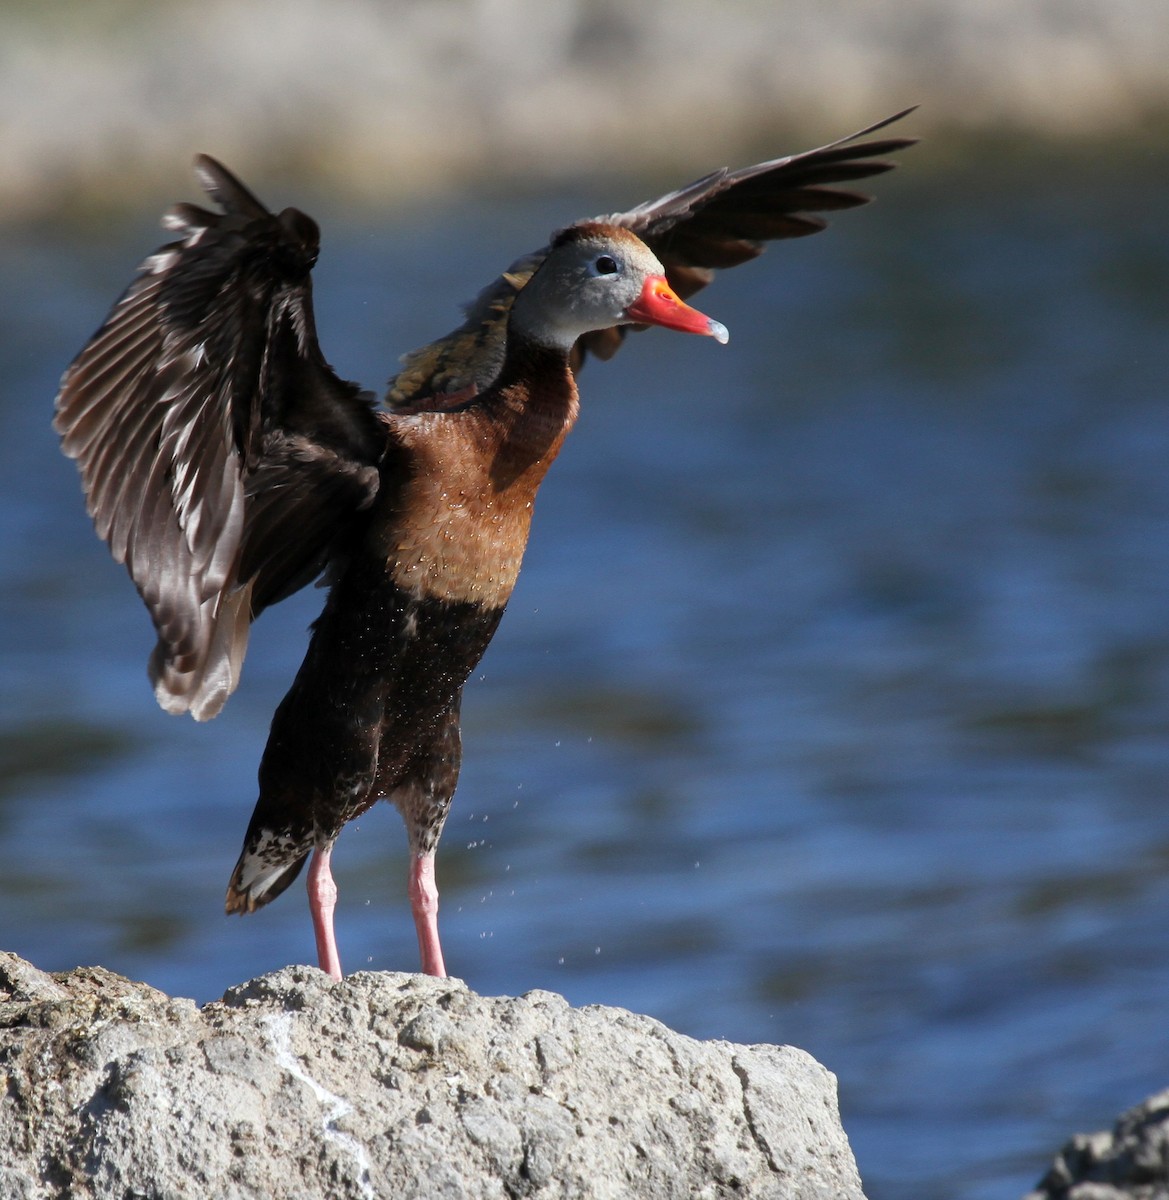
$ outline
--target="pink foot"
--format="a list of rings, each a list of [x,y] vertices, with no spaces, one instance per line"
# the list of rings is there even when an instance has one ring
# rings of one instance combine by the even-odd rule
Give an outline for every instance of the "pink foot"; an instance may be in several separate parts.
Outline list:
[[[438,908],[438,892],[435,881],[434,857],[432,853],[416,855],[412,860],[408,884],[408,892],[417,933],[420,951],[422,972],[437,977],[447,977],[439,938],[437,918]]]
[[[330,870],[331,846],[325,848],[317,847],[314,851],[310,862],[307,880],[307,887],[320,968],[336,980],[342,979],[341,967],[334,934],[333,917],[338,892]]]

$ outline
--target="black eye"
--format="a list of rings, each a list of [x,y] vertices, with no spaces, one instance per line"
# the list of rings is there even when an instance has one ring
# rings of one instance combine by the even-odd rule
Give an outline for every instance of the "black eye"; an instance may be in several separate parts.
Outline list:
[[[616,261],[613,257],[606,255],[601,255],[596,260],[594,265],[597,274],[603,275],[616,274],[619,268]]]

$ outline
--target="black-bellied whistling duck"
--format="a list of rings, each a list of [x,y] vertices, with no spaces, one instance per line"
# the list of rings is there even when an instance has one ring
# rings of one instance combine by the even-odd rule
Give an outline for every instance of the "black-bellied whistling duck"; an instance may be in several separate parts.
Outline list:
[[[384,796],[397,806],[407,826],[411,859],[409,892],[425,973],[446,974],[438,933],[434,854],[456,785],[461,757],[459,711],[462,687],[490,640],[517,579],[537,489],[577,416],[574,370],[586,352],[609,358],[629,326],[658,325],[726,340],[725,328],[684,304],[714,273],[760,254],[765,240],[813,233],[825,224],[813,213],[862,205],[868,197],[826,186],[884,172],[892,165],[879,157],[912,144],[902,137],[854,144],[888,120],[830,146],[736,171],[721,171],[628,212],[575,224],[517,263],[479,296],[459,330],[406,358],[381,411],[366,392],[336,376],[318,349],[309,277],[319,249],[317,225],[293,207],[274,216],[218,162],[200,156],[195,169],[221,214],[179,204],[163,220],[180,238],[154,253],[63,377],[55,421],[65,453],[77,459],[95,528],[131,574],[159,634],[149,667],[161,707],[202,720],[216,715],[236,685],[253,618],[328,569],[332,589],[294,683],[277,710],[259,772],[260,795],[226,894],[228,912],[249,912],[279,896],[311,857],[308,888],[320,966],[340,979],[333,923],[332,845],[345,824]]]

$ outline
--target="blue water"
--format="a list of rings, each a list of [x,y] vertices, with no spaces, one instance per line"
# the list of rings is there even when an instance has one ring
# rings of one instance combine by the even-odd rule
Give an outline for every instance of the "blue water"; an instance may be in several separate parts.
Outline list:
[[[1148,158],[932,167],[924,146],[906,171],[880,183],[881,203],[719,280],[700,305],[731,328],[730,346],[658,332],[632,338],[617,360],[586,369],[582,420],[542,491],[533,539],[512,608],[465,698],[465,771],[440,854],[444,939],[451,970],[488,995],[540,988],[646,1012],[693,1036],[799,1044],[839,1075],[844,1118],[871,1200],[987,1200],[1026,1191],[1072,1131],[1097,1127],[1168,1081],[1163,1035],[1169,998],[1169,381],[1167,172]],[[272,711],[294,674],[323,594],[310,590],[260,620],[239,694],[210,726],[163,716],[144,678],[152,633],[132,587],[90,532],[72,465],[58,455],[48,422],[58,375],[158,236],[149,213],[100,227],[0,233],[0,837],[0,944],[53,971],[93,962],[203,1002],[250,976],[313,956],[302,891],[243,921],[222,916],[223,891],[255,798],[255,772]],[[316,207],[326,232],[316,291],[323,346],[341,373],[378,386],[399,353],[450,327],[457,302],[562,221],[652,194],[647,183],[608,191],[448,206],[376,219]],[[346,968],[413,969],[417,950],[404,898],[405,836],[392,810],[371,812],[338,843],[339,933]]]

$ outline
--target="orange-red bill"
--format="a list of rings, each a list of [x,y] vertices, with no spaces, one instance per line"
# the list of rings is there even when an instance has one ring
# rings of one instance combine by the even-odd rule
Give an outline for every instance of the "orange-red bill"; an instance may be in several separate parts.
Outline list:
[[[719,342],[725,344],[729,338],[727,327],[684,303],[670,287],[664,276],[651,276],[646,279],[641,295],[626,310],[626,316],[635,322],[657,325],[681,331],[714,337]]]

